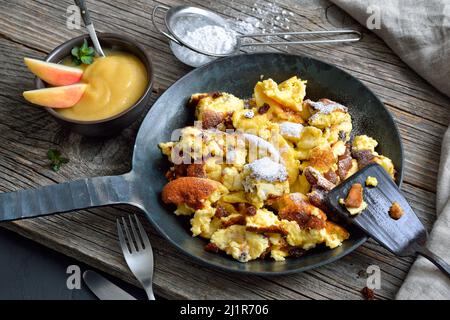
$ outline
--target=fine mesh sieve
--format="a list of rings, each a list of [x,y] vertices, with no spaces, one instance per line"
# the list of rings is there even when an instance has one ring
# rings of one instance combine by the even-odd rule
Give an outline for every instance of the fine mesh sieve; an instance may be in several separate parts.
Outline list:
[[[239,52],[242,47],[251,46],[284,45],[309,44],[342,43],[340,42],[355,42],[360,40],[362,35],[358,30],[346,29],[315,31],[285,32],[269,33],[261,33],[240,35],[235,33],[231,33],[235,38],[235,45],[226,51],[220,52],[209,52],[195,47],[183,40],[186,33],[200,27],[209,25],[222,27],[226,30],[232,30],[227,21],[219,15],[209,10],[191,6],[180,6],[170,7],[162,5],[158,5],[153,9],[152,20],[155,28],[166,37],[178,45],[186,47],[195,52],[212,57],[225,57]],[[256,39],[276,36],[331,36],[354,35],[354,37],[331,39],[305,40],[296,40],[292,41],[287,39],[280,41],[243,42],[243,39],[248,38]],[[160,29],[156,21],[156,16],[159,10],[164,13],[164,22],[167,32]]]

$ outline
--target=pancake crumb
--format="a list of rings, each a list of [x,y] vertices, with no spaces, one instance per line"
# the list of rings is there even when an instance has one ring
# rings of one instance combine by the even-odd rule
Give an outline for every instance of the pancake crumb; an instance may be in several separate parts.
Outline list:
[[[378,183],[378,181],[375,177],[369,176],[367,177],[365,182],[366,186],[377,187]]]
[[[346,199],[339,199],[339,204],[344,205],[348,212],[352,215],[356,215],[360,213],[366,209],[368,204],[364,201],[363,196],[363,188],[361,184],[360,183],[356,183],[351,186],[351,187],[348,194]]]
[[[389,214],[392,219],[397,220],[401,218],[404,214],[404,210],[403,209],[398,202],[393,202],[389,210]]]

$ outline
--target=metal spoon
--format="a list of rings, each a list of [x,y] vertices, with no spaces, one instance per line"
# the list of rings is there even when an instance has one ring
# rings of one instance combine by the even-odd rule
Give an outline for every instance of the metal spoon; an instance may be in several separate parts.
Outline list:
[[[87,28],[89,34],[94,46],[95,50],[99,56],[104,57],[106,56],[102,49],[99,41],[93,24],[91,21],[88,9],[84,0],[74,0],[75,4],[80,8],[80,12],[86,28]]]

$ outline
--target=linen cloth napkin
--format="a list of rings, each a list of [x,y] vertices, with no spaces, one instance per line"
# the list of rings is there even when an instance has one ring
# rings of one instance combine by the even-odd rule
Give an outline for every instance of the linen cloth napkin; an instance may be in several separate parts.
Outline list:
[[[390,48],[406,63],[420,75],[440,91],[450,97],[450,0],[394,0],[390,1],[382,0],[330,0],[366,27],[376,26],[375,16],[379,16],[379,28],[372,30],[387,43]],[[430,234],[427,247],[450,264],[450,127],[446,132],[442,145],[442,151],[437,190],[437,219]],[[399,299],[450,299],[450,280],[430,262],[420,256],[414,263],[395,298]]]

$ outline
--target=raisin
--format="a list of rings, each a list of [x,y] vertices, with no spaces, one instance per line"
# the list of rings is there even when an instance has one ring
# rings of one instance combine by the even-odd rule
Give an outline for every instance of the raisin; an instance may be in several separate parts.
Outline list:
[[[258,112],[258,113],[262,115],[263,114],[267,113],[270,108],[270,107],[266,102],[263,106],[259,107]]]
[[[208,243],[204,248],[204,250],[210,252],[217,253],[219,252],[219,248],[216,244],[212,243]]]
[[[250,216],[252,216],[256,215],[257,212],[255,207],[250,205],[250,207],[249,205],[246,209],[246,214]]]
[[[366,300],[374,300],[375,296],[374,294],[374,290],[371,289],[367,287],[364,287],[361,291],[361,292],[363,296]]]
[[[215,99],[220,97],[224,94],[220,92],[214,92],[210,94],[213,99]]]

